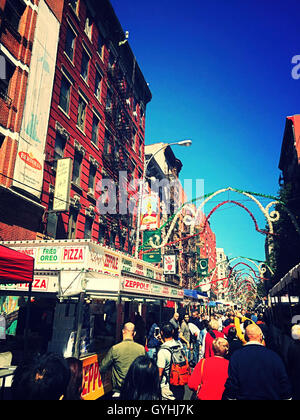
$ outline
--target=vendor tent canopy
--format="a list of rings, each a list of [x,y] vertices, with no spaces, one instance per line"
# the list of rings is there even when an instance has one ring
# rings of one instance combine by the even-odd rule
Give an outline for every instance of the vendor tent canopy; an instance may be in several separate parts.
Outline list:
[[[13,283],[33,283],[34,265],[34,258],[31,257],[7,247],[0,245],[0,283],[4,283],[8,284]]]

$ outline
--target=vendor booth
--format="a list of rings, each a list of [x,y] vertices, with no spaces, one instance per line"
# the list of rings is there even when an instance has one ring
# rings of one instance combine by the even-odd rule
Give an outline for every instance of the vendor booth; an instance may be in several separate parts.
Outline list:
[[[31,279],[32,298],[30,322],[29,326],[31,342],[35,341],[35,348],[44,352],[49,351],[63,354],[66,357],[79,357],[83,359],[85,367],[84,376],[85,380],[84,395],[85,399],[94,399],[106,393],[109,387],[109,381],[99,375],[98,363],[112,345],[120,341],[122,325],[130,320],[138,325],[147,324],[147,315],[150,311],[156,314],[158,322],[168,321],[184,298],[184,291],[177,286],[166,284],[162,269],[134,257],[98,244],[90,240],[65,240],[63,241],[40,241],[10,242],[5,245],[35,261],[34,275]],[[28,291],[28,285],[11,283],[0,284],[0,294],[12,297],[18,296],[21,301]],[[17,322],[16,337],[21,330],[24,322],[21,309]],[[170,302],[175,304],[170,308]]]
[[[9,285],[14,285],[16,288],[19,284],[24,291],[24,295],[27,295],[26,309],[26,313],[24,327],[24,332],[23,349],[25,353],[28,349],[28,332],[30,316],[30,304],[34,274],[34,258],[19,252],[6,246],[0,245],[0,287],[5,288]],[[10,304],[5,297],[5,300],[0,294],[0,314],[2,318],[2,327],[0,333],[0,353],[1,351],[1,347],[5,348],[7,346],[6,339],[6,332],[9,326],[12,331],[14,322]]]

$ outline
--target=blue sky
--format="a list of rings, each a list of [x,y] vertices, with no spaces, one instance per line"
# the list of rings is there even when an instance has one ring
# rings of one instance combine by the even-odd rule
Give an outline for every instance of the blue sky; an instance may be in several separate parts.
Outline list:
[[[286,116],[300,113],[300,80],[294,80],[291,75],[293,56],[300,54],[300,31],[299,27],[300,7],[299,1],[293,0],[271,2],[267,0],[211,0],[207,1],[197,0],[175,1],[165,0],[140,1],[134,0],[111,0],[112,4],[124,30],[130,33],[129,42],[154,97],[147,108],[146,131],[146,144],[163,141],[173,141],[190,138],[194,145],[190,148],[173,147],[173,151],[183,164],[181,179],[204,179],[206,193],[230,186],[240,189],[277,196],[279,174],[278,165]],[[264,236],[255,231],[253,222],[246,212],[240,208],[227,204],[212,216],[211,225],[217,237],[217,246],[224,247],[226,253],[231,256],[240,255],[264,260]],[[265,221],[257,207],[242,199],[242,204],[247,205],[257,218],[260,228],[264,228]],[[209,212],[218,202],[229,199],[235,200],[241,198],[233,193],[221,195],[205,209]]]

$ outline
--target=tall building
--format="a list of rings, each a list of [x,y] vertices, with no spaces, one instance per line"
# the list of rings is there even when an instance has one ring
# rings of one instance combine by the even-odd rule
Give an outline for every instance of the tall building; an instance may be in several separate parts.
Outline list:
[[[171,226],[172,218],[177,212],[182,204],[187,201],[186,195],[178,178],[183,165],[181,161],[176,157],[171,147],[166,145],[164,148],[164,143],[154,143],[145,147],[146,160],[152,163],[148,165],[146,176],[150,180],[155,177],[160,183],[161,187],[158,192],[160,203],[160,227],[164,226],[161,231],[162,235],[162,241],[167,236]],[[168,238],[168,245],[163,248],[162,255],[176,255],[176,274],[170,274],[165,277],[167,282],[180,285],[184,287],[186,282],[185,279],[185,270],[188,267],[184,258],[183,253],[187,246],[181,240],[184,235],[183,215],[181,212],[171,233]],[[155,167],[160,168],[159,172]]]
[[[212,298],[216,296],[218,274],[216,269],[217,265],[216,242],[216,235],[212,230],[209,221],[206,221],[206,215],[199,209],[197,209],[197,216],[195,224],[194,234],[198,234],[195,238],[196,242],[195,244],[197,256],[196,263],[197,271],[193,281],[193,286],[202,286],[196,289],[200,290],[198,291],[209,292],[209,290]]]
[[[142,177],[144,161],[145,121],[146,107],[151,98],[151,93],[128,42],[128,38],[108,0],[39,1],[7,0],[2,15],[2,29],[7,25],[8,30],[2,31],[1,38],[1,51],[5,51],[9,62],[6,81],[1,81],[1,110],[0,146],[1,192],[0,235],[3,240],[30,239],[91,239],[112,247],[132,252],[136,227],[137,199],[136,191],[128,185],[131,181]],[[9,31],[14,32],[7,40]],[[13,211],[7,212],[8,206]]]
[[[53,86],[53,81],[59,31],[62,14],[63,0],[1,0],[0,5],[0,116],[0,239],[5,240],[28,239],[36,239],[36,234],[40,230],[41,220],[45,209],[40,201],[42,188],[44,151],[46,139],[50,102]]]
[[[218,248],[216,249],[217,259],[217,266],[218,280],[216,289],[218,298],[222,299],[226,298],[228,292],[226,286],[228,284],[228,280],[226,280],[230,272],[230,268],[228,258],[225,253],[223,248]]]
[[[92,239],[108,246],[132,252],[134,242],[136,209],[133,204],[132,212],[120,208],[119,196],[128,192],[127,183],[142,177],[144,161],[145,123],[146,106],[151,99],[151,93],[130,47],[125,34],[108,0],[75,0],[64,4],[55,77],[55,89],[52,99],[46,150],[46,158],[42,202],[48,210],[45,220],[43,235],[59,239]],[[55,211],[55,188],[57,181],[57,163],[62,158],[68,158],[73,162],[70,177],[69,203],[59,212]],[[126,207],[130,198],[129,193],[122,205]]]

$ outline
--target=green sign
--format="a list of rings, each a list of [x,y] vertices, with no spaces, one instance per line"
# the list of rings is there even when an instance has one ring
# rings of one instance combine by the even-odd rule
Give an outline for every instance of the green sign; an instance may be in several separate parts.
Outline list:
[[[197,267],[197,271],[200,276],[204,276],[208,274],[208,259],[206,258],[202,258],[198,263]]]
[[[159,231],[144,231],[143,238],[143,260],[147,262],[154,263],[160,263],[161,261],[161,248],[153,248],[149,242],[150,238],[154,238],[153,239],[154,244],[159,245],[161,244],[161,232]]]

